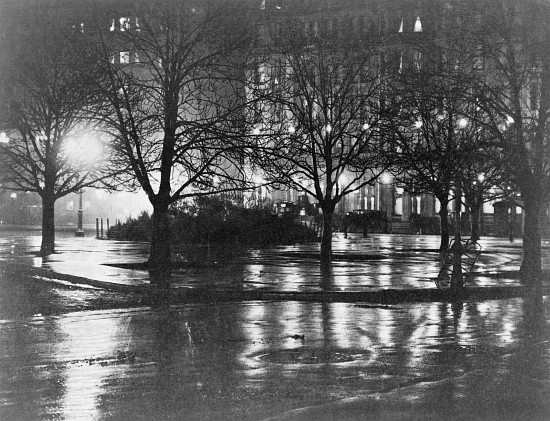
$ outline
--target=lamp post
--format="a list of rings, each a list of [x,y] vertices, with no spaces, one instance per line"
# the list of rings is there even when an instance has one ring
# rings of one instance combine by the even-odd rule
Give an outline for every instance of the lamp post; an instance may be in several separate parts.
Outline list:
[[[338,178],[338,183],[340,191],[340,192],[344,189],[346,188],[348,181],[347,176],[343,173],[342,172]],[[347,211],[347,195],[343,195],[342,198],[342,214],[345,215]]]
[[[79,194],[79,205],[77,215],[77,230],[75,233],[75,237],[84,237],[83,222],[83,192],[81,189],[78,194]]]
[[[390,201],[389,186],[392,182],[392,178],[390,174],[386,172],[384,172],[381,177],[381,184],[379,184],[379,207],[381,211],[380,204],[380,200],[384,200],[384,213],[385,233],[389,235],[389,230],[388,221],[391,216],[389,213],[389,199]],[[382,195],[380,195],[380,188],[382,185],[384,190]]]
[[[483,213],[483,195],[485,176],[484,174],[479,174],[477,178],[478,184],[477,196],[476,199],[478,202],[479,207],[478,214],[479,222],[478,220],[479,226],[479,235],[483,235],[484,228]]]
[[[77,171],[93,171],[100,160],[103,152],[103,145],[100,139],[98,139],[93,133],[89,132],[81,136],[67,139],[66,143],[67,155],[68,159],[74,164]],[[75,233],[75,237],[84,237],[83,222],[83,191],[81,188],[77,193],[79,196],[79,204],[77,214],[77,229]]]
[[[456,184],[455,203],[455,236],[452,248],[453,256],[453,268],[451,276],[451,288],[462,288],[464,285],[464,278],[462,270],[462,256],[464,251],[461,238],[461,218],[462,196],[462,191],[459,178],[457,180]],[[462,117],[457,120],[457,125],[460,130],[465,129],[468,125],[468,120]]]

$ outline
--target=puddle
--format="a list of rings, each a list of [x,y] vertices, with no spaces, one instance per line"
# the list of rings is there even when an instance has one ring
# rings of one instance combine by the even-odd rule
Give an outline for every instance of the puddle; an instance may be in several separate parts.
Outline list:
[[[278,350],[265,354],[259,355],[257,358],[263,361],[279,364],[316,364],[339,363],[350,362],[358,360],[363,360],[369,357],[369,353],[359,353],[355,351],[339,350],[320,350],[306,348],[302,349]]]

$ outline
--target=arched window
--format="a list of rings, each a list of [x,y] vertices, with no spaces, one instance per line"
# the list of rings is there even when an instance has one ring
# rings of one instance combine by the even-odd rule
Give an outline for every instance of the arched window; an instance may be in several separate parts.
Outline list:
[[[422,23],[420,17],[417,17],[415,23],[414,28],[414,32],[421,32],[423,31],[422,27]]]

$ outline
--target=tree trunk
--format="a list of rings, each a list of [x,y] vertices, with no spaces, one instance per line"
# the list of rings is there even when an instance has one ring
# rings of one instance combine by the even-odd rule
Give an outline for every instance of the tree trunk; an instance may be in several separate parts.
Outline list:
[[[55,199],[52,194],[44,194],[42,197],[42,238],[39,256],[47,256],[53,254],[55,250],[55,223],[54,218],[55,210]]]
[[[471,211],[471,240],[477,242],[480,238],[479,222],[480,218],[480,206],[478,205],[471,205],[470,209]]]
[[[168,213],[168,201],[161,201],[153,206],[152,225],[152,232],[150,250],[150,255],[148,263],[148,266],[153,269],[169,269],[171,262],[170,231]]]
[[[454,242],[452,247],[453,257],[453,268],[451,276],[451,289],[462,289],[464,286],[464,278],[462,268],[462,256],[464,252],[461,241],[461,210],[462,204],[461,202],[462,192],[459,186],[456,191],[455,208]]]
[[[521,268],[521,272],[522,282],[526,285],[534,289],[539,289],[542,285],[541,238],[539,227],[540,205],[537,198],[525,198],[524,205],[525,209],[525,218],[523,242],[523,258]]]
[[[332,228],[333,220],[333,210],[327,210],[323,209],[323,234],[321,244],[321,253],[320,257],[322,266],[327,268],[332,266],[332,238],[333,226]]]
[[[441,205],[441,209],[439,210],[440,222],[440,231],[441,229],[440,238],[441,236],[440,245],[440,254],[444,254],[448,251],[450,235],[449,221],[448,212],[448,208],[447,210],[448,203],[445,203],[440,200]]]
[[[332,265],[325,265],[321,262],[320,268],[321,278],[321,286],[322,290],[327,291],[332,290],[334,287],[334,274]]]

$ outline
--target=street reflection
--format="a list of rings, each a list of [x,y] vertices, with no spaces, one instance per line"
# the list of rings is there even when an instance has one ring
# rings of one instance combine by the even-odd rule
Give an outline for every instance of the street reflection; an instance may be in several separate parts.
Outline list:
[[[7,404],[0,411],[0,419],[11,419],[14,412],[26,419],[56,418],[75,419],[166,419],[186,415],[185,419],[203,419],[206,413],[213,419],[241,419],[246,408],[248,419],[259,419],[282,409],[323,403],[328,401],[400,390],[409,385],[441,385],[408,397],[413,400],[424,399],[431,405],[450,405],[460,396],[475,400],[497,385],[504,385],[519,396],[550,394],[549,299],[531,302],[519,298],[479,302],[402,304],[389,306],[358,303],[255,302],[241,303],[209,303],[134,309],[81,312],[52,317],[39,316],[0,324],[0,399]]]
[[[104,392],[108,380],[116,378],[119,382],[125,377],[122,354],[129,352],[132,340],[128,336],[128,324],[131,316],[123,313],[114,318],[112,312],[99,312],[95,313],[61,317],[57,323],[57,328],[64,339],[57,347],[52,358],[55,365],[59,367],[64,367],[63,380],[65,387],[64,393],[60,404],[61,414],[68,419],[100,419],[98,400]]]

